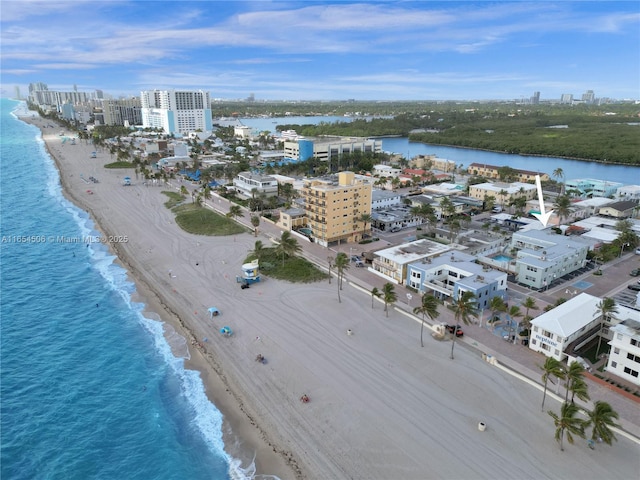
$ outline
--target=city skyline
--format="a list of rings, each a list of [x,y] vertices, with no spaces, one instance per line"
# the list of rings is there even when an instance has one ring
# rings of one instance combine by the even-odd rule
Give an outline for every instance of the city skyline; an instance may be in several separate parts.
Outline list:
[[[103,91],[115,97],[137,95],[148,89],[201,89],[211,92],[212,98],[237,99],[254,95],[257,100],[472,100],[528,99],[538,90],[541,100],[559,100],[564,93],[578,98],[591,89],[597,98],[640,99],[640,10],[636,2],[390,2],[352,3],[340,2],[119,2],[79,2],[3,2],[1,6],[2,66],[2,96],[12,96],[17,85],[24,97],[29,83],[44,82],[53,90]]]

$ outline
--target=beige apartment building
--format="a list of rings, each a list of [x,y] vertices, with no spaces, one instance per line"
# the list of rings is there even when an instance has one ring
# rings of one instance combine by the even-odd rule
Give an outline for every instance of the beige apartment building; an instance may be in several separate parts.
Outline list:
[[[485,183],[469,186],[469,197],[485,201],[487,196],[493,196],[497,205],[505,206],[517,198],[524,197],[527,201],[537,197],[537,190],[535,185],[526,183],[516,182],[508,184],[509,183]]]
[[[315,242],[324,246],[329,246],[342,241],[351,242],[360,241],[365,233],[370,233],[371,223],[360,220],[363,214],[371,214],[372,186],[369,179],[365,177],[356,177],[354,173],[346,171],[338,174],[329,178],[305,180],[302,192],[304,198],[308,224],[312,231],[312,236]]]
[[[502,167],[487,164],[477,163],[471,163],[467,169],[468,173],[490,179],[499,179],[499,169]],[[516,175],[515,181],[528,183],[531,182],[535,182],[536,175],[540,176],[541,181],[548,181],[550,178],[547,173],[530,171],[517,169],[513,169]]]

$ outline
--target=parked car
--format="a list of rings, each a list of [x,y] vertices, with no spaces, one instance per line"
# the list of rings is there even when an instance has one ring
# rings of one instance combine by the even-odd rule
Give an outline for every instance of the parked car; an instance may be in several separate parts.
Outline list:
[[[364,267],[365,265],[361,258],[357,256],[353,255],[352,257],[351,255],[351,262],[353,262],[356,266],[357,267]]]
[[[630,290],[635,291],[640,291],[640,284],[631,284],[626,287]]]
[[[455,333],[456,337],[462,337],[464,334],[462,329],[460,325],[452,326],[454,325],[446,325],[445,327],[448,333],[453,334],[455,330]]]
[[[630,275],[634,277],[639,276],[640,276],[640,268],[636,269],[635,269],[630,272]]]

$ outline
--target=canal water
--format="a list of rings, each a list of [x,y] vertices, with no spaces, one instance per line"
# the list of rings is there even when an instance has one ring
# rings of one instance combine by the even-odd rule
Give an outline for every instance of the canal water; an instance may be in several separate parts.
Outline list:
[[[382,145],[383,151],[401,154],[406,158],[412,158],[417,155],[435,155],[440,158],[452,160],[458,165],[465,167],[474,162],[491,165],[502,166],[508,166],[513,168],[546,173],[551,176],[554,170],[559,168],[563,170],[565,179],[590,178],[625,184],[640,184],[640,167],[635,166],[613,165],[577,160],[549,157],[526,156],[452,147],[448,147],[414,142],[410,142],[406,137],[382,138]],[[324,116],[311,117],[244,118],[236,121],[259,131],[268,131],[276,134],[276,125],[289,124],[318,124],[322,122],[331,123],[340,121],[351,122],[352,117]]]

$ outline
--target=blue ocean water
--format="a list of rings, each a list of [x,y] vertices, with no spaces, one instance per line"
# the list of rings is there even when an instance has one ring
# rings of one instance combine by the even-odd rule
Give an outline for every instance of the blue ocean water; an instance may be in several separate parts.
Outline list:
[[[135,287],[127,278],[126,271],[113,263],[114,257],[101,244],[68,244],[57,240],[98,234],[87,214],[62,197],[58,173],[40,138],[39,130],[18,120],[10,112],[17,107],[24,108],[24,103],[1,99],[0,201],[0,276],[1,381],[0,390],[1,425],[0,476],[4,479],[191,479],[220,479],[249,477],[254,474],[252,464],[243,470],[237,461],[225,453],[221,430],[222,416],[205,395],[199,373],[184,369],[184,358],[176,358],[164,337],[162,323],[141,314],[144,306],[131,300]]]

